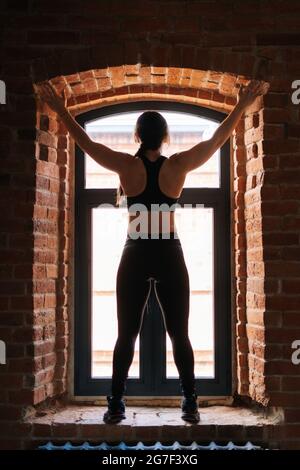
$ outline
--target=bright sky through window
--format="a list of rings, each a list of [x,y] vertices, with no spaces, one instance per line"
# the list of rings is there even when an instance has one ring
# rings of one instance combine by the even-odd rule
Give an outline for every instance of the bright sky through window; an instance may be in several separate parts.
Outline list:
[[[170,134],[170,144],[163,144],[162,152],[165,156],[169,156],[177,152],[188,149],[203,140],[210,138],[217,127],[218,123],[196,116],[185,113],[160,111],[167,121],[169,126]],[[139,145],[134,142],[133,132],[136,121],[141,112],[128,112],[98,119],[90,122],[86,125],[86,130],[92,139],[110,147],[115,150],[122,151],[134,155],[137,150]],[[187,175],[184,187],[219,187],[219,150],[203,165]],[[117,188],[119,183],[119,179],[116,173],[106,169],[99,165],[90,157],[86,154],[86,188]]]

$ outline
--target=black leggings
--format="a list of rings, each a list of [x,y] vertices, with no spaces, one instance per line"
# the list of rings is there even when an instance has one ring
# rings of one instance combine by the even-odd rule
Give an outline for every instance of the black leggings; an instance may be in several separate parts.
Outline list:
[[[113,359],[112,396],[122,397],[126,390],[126,382],[134,354],[134,346],[142,325],[144,311],[151,289],[150,278],[154,279],[155,292],[162,312],[164,324],[171,341],[174,359],[178,371],[182,391],[185,396],[195,393],[194,358],[193,350],[188,335],[189,299],[189,278],[181,243],[179,238],[161,239],[132,239],[127,236],[117,273],[116,283],[118,330],[118,337],[114,348]]]

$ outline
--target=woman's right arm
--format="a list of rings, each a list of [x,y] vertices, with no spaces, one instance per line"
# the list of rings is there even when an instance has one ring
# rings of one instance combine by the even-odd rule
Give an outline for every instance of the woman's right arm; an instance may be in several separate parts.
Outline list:
[[[37,92],[58,115],[64,124],[68,131],[80,148],[94,159],[97,163],[110,170],[122,174],[128,169],[128,165],[133,161],[133,157],[131,155],[121,152],[116,151],[100,143],[93,141],[66,108],[66,96],[63,92],[63,97],[59,96],[50,83],[47,81],[37,85]]]
[[[183,173],[187,173],[197,168],[206,162],[228,139],[237,125],[244,112],[255,100],[259,96],[266,93],[270,85],[266,82],[262,83],[256,80],[252,80],[246,87],[242,87],[239,91],[237,104],[226,118],[222,122],[218,127],[211,138],[201,142],[200,143],[185,151],[180,152],[170,157],[170,161],[174,160],[174,164],[177,166],[177,170]]]

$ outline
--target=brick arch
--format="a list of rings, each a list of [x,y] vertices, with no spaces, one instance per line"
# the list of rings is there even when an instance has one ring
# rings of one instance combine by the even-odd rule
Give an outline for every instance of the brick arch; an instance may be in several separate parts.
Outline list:
[[[232,244],[234,251],[233,305],[236,317],[236,334],[237,392],[242,395],[249,395],[254,399],[265,404],[270,400],[265,386],[264,373],[257,365],[264,361],[264,351],[259,347],[262,339],[256,337],[257,331],[257,322],[248,324],[249,320],[247,313],[253,308],[256,301],[256,284],[252,279],[258,275],[248,267],[254,262],[263,264],[262,236],[254,245],[250,235],[261,222],[261,213],[257,207],[255,213],[251,212],[252,197],[260,198],[259,189],[262,183],[263,163],[256,141],[261,137],[258,131],[263,132],[261,109],[264,101],[260,97],[241,121],[233,135],[232,170],[232,202],[233,206],[232,223]],[[68,109],[75,115],[95,108],[122,102],[150,99],[187,102],[229,113],[236,101],[237,87],[250,79],[243,75],[225,72],[177,67],[160,67],[153,65],[137,64],[133,65],[110,66],[105,68],[96,68],[65,75],[54,76],[51,81],[58,91],[67,86],[68,91]],[[38,102],[37,125],[39,132],[37,143],[38,162],[37,190],[42,200],[42,204],[50,203],[54,207],[47,212],[57,230],[56,241],[50,251],[54,257],[53,274],[56,283],[52,287],[52,295],[45,295],[49,300],[48,308],[52,311],[53,324],[50,330],[55,337],[55,344],[53,374],[49,376],[49,383],[44,385],[39,398],[67,391],[68,337],[69,324],[68,313],[71,281],[69,277],[70,245],[70,229],[66,228],[71,223],[72,215],[70,208],[73,195],[70,183],[73,172],[72,163],[73,146],[64,127],[47,106]],[[240,70],[244,63],[245,71],[249,72],[249,63],[254,69],[258,63],[249,59],[234,63]],[[209,64],[213,57],[221,62],[221,58],[212,52],[208,60]],[[46,184],[44,180],[48,180],[48,188],[40,190],[39,183]],[[48,221],[43,231],[55,230]],[[37,199],[37,218],[41,217],[39,199]],[[258,244],[261,248],[260,255],[254,254]],[[264,282],[262,270],[259,275],[261,284]],[[45,280],[50,277],[45,273]]]
[[[151,66],[143,67],[138,64],[133,66],[108,67],[104,69],[96,69],[65,77],[55,77],[51,82],[59,88],[65,86],[69,94],[68,107],[78,113],[109,102],[113,102],[115,96],[119,101],[121,95],[129,96],[136,95],[135,99],[142,99],[146,95],[155,94],[163,99],[172,99],[173,95],[181,96],[181,101],[190,101],[194,99],[203,106],[220,108],[228,111],[236,101],[235,97],[239,84],[248,82],[246,78],[227,73],[188,69],[155,67]]]
[[[160,92],[160,87],[164,86],[163,93],[177,94],[176,87],[185,90],[181,94],[214,102],[215,107],[218,102],[232,105],[236,102],[234,98],[236,91],[233,86],[252,78],[263,79],[267,80],[270,74],[269,59],[244,53],[185,45],[153,45],[149,47],[143,47],[143,41],[138,45],[134,42],[125,42],[125,44],[104,45],[101,49],[95,48],[79,51],[68,50],[61,52],[57,52],[51,56],[33,61],[31,69],[33,81],[37,82],[42,80],[49,79],[60,88],[67,85],[71,96],[68,105],[79,107],[89,101],[95,101],[113,96],[118,88],[118,96],[124,88],[125,95],[134,92],[135,86],[143,86],[143,92]]]

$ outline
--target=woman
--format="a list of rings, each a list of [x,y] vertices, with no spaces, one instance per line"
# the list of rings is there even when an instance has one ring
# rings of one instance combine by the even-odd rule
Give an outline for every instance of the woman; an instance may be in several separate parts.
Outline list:
[[[160,113],[153,111],[146,111],[139,116],[135,130],[135,138],[141,145],[136,155],[115,151],[102,144],[92,141],[86,133],[66,109],[66,96],[60,97],[48,82],[43,82],[37,86],[38,93],[58,115],[78,145],[98,163],[119,175],[120,185],[118,192],[118,204],[122,195],[126,194],[129,213],[127,238],[123,249],[116,280],[118,335],[114,350],[111,395],[107,396],[108,408],[103,418],[106,423],[115,423],[125,418],[125,405],[123,397],[125,393],[128,372],[133,359],[135,342],[141,328],[144,310],[150,291],[149,281],[153,278],[155,292],[162,311],[164,323],[172,343],[174,359],[179,375],[183,397],[181,405],[183,419],[190,422],[198,422],[200,418],[195,387],[194,364],[194,355],[188,335],[189,297],[189,278],[180,241],[174,222],[174,211],[182,190],[187,173],[201,166],[227,141],[246,108],[251,105],[258,96],[266,93],[269,85],[253,79],[248,85],[240,88],[236,105],[230,113],[219,126],[211,138],[201,142],[189,149],[175,154],[167,158],[161,154],[162,144],[170,139],[167,123]]]

